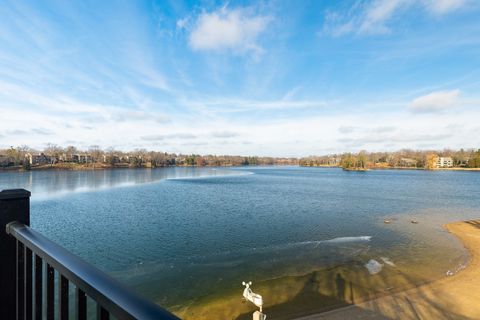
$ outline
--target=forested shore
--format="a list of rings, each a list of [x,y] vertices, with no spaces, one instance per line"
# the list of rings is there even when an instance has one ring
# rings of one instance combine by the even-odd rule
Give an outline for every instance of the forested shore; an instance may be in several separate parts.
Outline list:
[[[221,155],[180,154],[138,149],[128,152],[116,150],[112,148],[104,150],[97,146],[93,146],[85,150],[70,146],[64,148],[50,143],[44,150],[35,150],[27,146],[13,147],[0,151],[0,170],[41,170],[48,169],[71,170],[107,169],[116,168],[149,168],[175,166],[243,166],[296,165],[310,167],[340,167],[346,170],[395,169],[426,169],[471,170],[480,168],[480,149],[458,150],[445,149],[441,150],[410,150],[406,149],[392,152],[373,152],[361,151],[357,153],[346,153],[304,157],[280,157]]]

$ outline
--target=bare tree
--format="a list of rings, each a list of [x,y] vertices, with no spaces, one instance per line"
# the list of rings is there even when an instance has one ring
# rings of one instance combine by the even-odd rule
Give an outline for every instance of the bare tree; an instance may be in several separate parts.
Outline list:
[[[89,154],[92,158],[93,167],[95,170],[95,165],[99,160],[103,153],[101,149],[98,145],[91,145],[88,151]]]

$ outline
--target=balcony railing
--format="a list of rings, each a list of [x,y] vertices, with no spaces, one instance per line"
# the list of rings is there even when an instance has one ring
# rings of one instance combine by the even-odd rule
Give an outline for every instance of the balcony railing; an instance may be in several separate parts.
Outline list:
[[[0,319],[48,319],[85,319],[90,318],[107,319],[111,316],[116,319],[178,319],[177,317],[153,303],[141,297],[106,274],[29,227],[29,204],[30,192],[22,189],[4,190],[0,194]],[[87,297],[91,298],[96,303],[87,304]],[[69,302],[72,297],[75,303]]]

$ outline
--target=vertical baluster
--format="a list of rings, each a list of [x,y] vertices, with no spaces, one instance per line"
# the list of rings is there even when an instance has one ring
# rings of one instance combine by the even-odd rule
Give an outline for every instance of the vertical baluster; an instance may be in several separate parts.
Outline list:
[[[17,240],[17,274],[16,272],[17,282],[16,313],[16,320],[24,320],[24,305],[25,301],[24,300],[25,284],[24,277],[25,279],[24,268],[24,246],[21,242]]]
[[[86,320],[87,308],[86,294],[80,289],[77,286],[76,290],[75,299],[75,316],[76,320]]]
[[[26,320],[32,320],[32,251],[27,246],[24,251],[25,252],[24,265],[25,280],[24,301],[25,306],[24,311],[24,315]]]
[[[42,320],[42,290],[43,284],[42,269],[43,263],[41,258],[37,255],[35,255],[35,293],[34,316],[36,320]]]
[[[59,273],[58,286],[58,293],[59,301],[58,310],[59,314],[58,319],[61,320],[68,320],[69,312],[68,308],[69,289],[69,284],[68,279]]]
[[[109,314],[107,310],[102,307],[98,302],[97,305],[97,320],[109,320]]]
[[[46,299],[46,310],[47,320],[54,320],[54,268],[52,267],[47,263],[46,266]]]

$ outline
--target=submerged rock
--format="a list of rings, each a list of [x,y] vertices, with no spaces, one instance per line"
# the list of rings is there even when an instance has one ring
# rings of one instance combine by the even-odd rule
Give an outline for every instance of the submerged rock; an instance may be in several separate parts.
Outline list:
[[[377,261],[373,259],[370,259],[365,265],[365,266],[371,275],[377,274],[378,273],[382,270],[383,266],[383,264],[382,264]]]
[[[395,267],[395,265],[389,258],[385,257],[381,257],[382,261],[386,264],[392,267]]]

